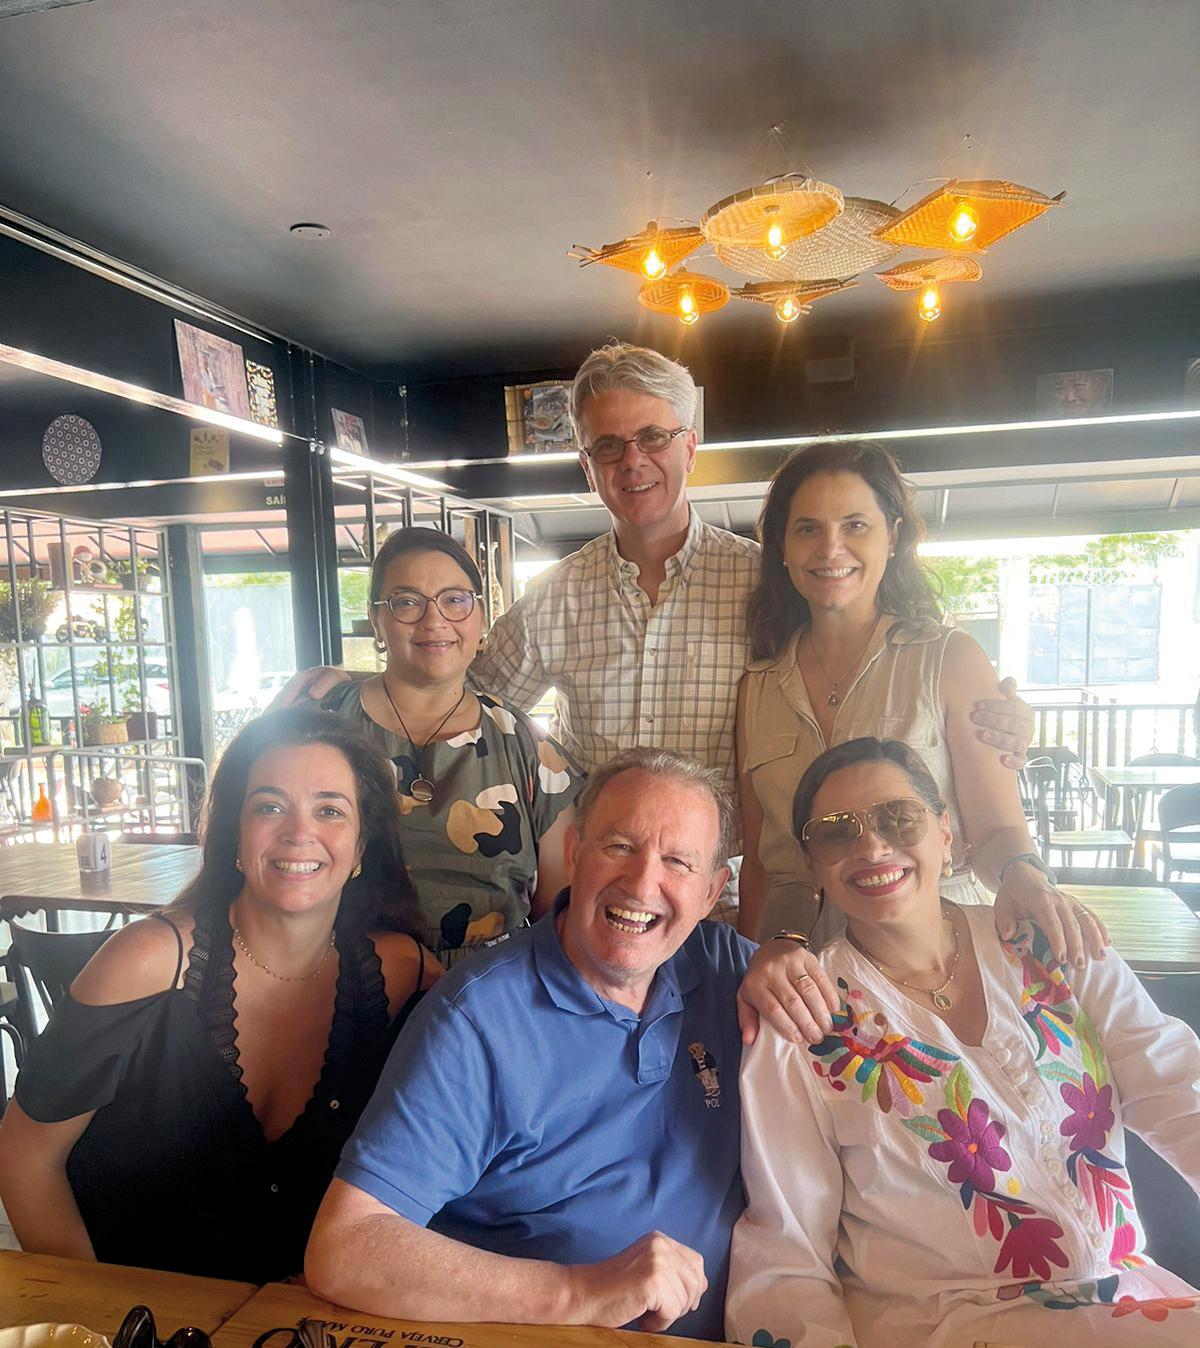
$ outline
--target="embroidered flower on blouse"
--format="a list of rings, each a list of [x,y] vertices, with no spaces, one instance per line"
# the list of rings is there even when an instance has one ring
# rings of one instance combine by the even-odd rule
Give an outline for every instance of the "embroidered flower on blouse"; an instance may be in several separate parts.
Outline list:
[[[1161,1322],[1166,1320],[1171,1310],[1186,1310],[1197,1306],[1197,1299],[1180,1297],[1176,1298],[1167,1297],[1141,1300],[1128,1296],[1122,1296],[1117,1301],[1113,1309],[1113,1318],[1119,1318],[1140,1312],[1146,1319],[1156,1322]]]
[[[1011,1167],[1011,1158],[1000,1144],[1006,1130],[1003,1124],[990,1120],[988,1106],[983,1100],[974,1097],[968,1106],[965,1119],[949,1109],[940,1110],[936,1118],[946,1134],[946,1140],[930,1146],[929,1153],[934,1159],[950,1164],[948,1179],[955,1184],[969,1183],[975,1190],[993,1191],[996,1186],[995,1170],[1008,1171]]]
[[[1111,1083],[1098,1088],[1090,1073],[1085,1073],[1080,1087],[1066,1082],[1060,1088],[1061,1096],[1073,1112],[1060,1124],[1060,1134],[1071,1139],[1072,1150],[1093,1149],[1099,1151],[1105,1146],[1108,1133],[1114,1122],[1114,1114],[1111,1107],[1112,1095]]]
[[[1065,1269],[1069,1265],[1068,1257],[1058,1244],[1064,1234],[1061,1227],[1050,1218],[1030,1216],[1012,1225],[1005,1238],[994,1269],[998,1274],[1011,1267],[1013,1276],[1019,1279],[1027,1279],[1032,1275],[1041,1282],[1051,1277],[1051,1263]]]
[[[808,1049],[817,1061],[812,1067],[835,1091],[844,1092],[851,1081],[861,1086],[861,1101],[874,1100],[883,1114],[893,1111],[907,1118],[925,1099],[921,1086],[940,1078],[959,1059],[955,1055],[902,1034],[889,1033],[887,1017],[865,1005],[861,990],[850,991],[844,979],[837,980],[842,1003],[833,1017],[833,1030],[824,1040]]]

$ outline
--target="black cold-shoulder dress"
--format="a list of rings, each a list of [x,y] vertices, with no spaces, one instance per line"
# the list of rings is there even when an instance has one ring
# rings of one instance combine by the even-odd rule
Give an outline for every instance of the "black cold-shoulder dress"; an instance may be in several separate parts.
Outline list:
[[[234,1026],[234,965],[228,912],[196,915],[192,948],[181,988],[177,971],[171,990],[129,1002],[94,1007],[65,996],[33,1046],[16,1085],[15,1098],[32,1120],[53,1122],[97,1111],[67,1159],[68,1178],[98,1260],[255,1282],[279,1280],[300,1272],[307,1236],[342,1149],[372,1091],[394,1038],[420,993],[391,1022],[380,962],[369,936],[353,921],[340,916],[334,932],[340,963],[331,1029],[322,1072],[309,1102],[286,1133],[271,1143],[264,1137],[241,1080]],[[182,969],[183,939],[176,931]]]

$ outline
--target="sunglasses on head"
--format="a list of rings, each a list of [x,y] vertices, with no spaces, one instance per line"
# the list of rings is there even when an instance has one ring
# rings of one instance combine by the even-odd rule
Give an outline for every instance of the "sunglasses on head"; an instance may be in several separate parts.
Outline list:
[[[842,811],[809,820],[801,830],[801,840],[814,859],[824,864],[834,864],[847,858],[868,829],[885,843],[907,847],[920,843],[927,833],[929,816],[934,812],[920,800],[912,798],[896,798],[858,810]]]

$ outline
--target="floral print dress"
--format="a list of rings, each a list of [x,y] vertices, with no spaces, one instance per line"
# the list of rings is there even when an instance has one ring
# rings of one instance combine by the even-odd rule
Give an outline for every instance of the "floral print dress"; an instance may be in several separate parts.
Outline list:
[[[908,999],[842,939],[823,951],[820,960],[842,995],[833,1031],[821,1044],[798,1046],[766,1031],[743,1058],[743,1168],[749,1206],[734,1231],[727,1311],[728,1337],[761,1348],[826,1346],[970,1348],[978,1340],[1036,1348],[1139,1344],[1200,1345],[1200,1293],[1149,1260],[1124,1163],[1124,1126],[1132,1127],[1200,1191],[1200,1043],[1188,1027],[1163,1015],[1115,952],[1069,975],[1053,962],[1041,932],[1025,923],[1012,941],[1000,943],[988,909],[964,908],[987,1000],[988,1025],[980,1047],[962,1044],[940,1018]]]

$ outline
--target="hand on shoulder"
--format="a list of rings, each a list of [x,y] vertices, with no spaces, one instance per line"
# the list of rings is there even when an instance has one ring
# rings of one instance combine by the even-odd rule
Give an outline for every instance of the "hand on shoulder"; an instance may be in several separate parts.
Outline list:
[[[307,700],[319,702],[334,688],[345,682],[351,681],[352,676],[341,668],[318,666],[296,673],[279,691],[269,705],[268,710],[274,711],[300,704]]]
[[[174,913],[165,919],[150,917],[138,920],[116,931],[100,948],[72,983],[70,992],[76,1001],[89,1005],[109,1005],[133,1001],[170,989],[179,964],[179,936],[183,943],[183,962],[186,966],[194,919],[187,913]]]

